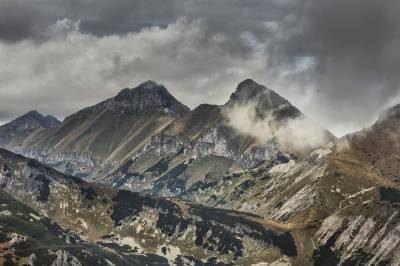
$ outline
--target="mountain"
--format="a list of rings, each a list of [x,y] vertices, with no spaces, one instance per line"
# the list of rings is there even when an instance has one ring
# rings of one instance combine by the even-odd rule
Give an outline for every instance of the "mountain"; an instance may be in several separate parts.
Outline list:
[[[44,248],[55,260],[58,254],[65,254],[71,259],[82,260],[80,248],[84,245],[89,253],[118,265],[127,265],[138,259],[143,263],[187,265],[253,265],[259,263],[278,265],[397,265],[400,260],[400,186],[396,177],[381,171],[379,161],[372,158],[388,157],[390,163],[396,164],[396,148],[399,144],[398,136],[383,135],[397,127],[400,114],[398,106],[390,109],[371,127],[334,141],[302,158],[296,157],[262,163],[253,168],[224,175],[217,179],[207,178],[198,181],[181,193],[179,198],[164,198],[104,187],[62,174],[33,160],[0,149],[0,184],[3,190],[1,195],[0,232],[8,242],[4,244],[21,252],[11,255],[11,259],[42,258],[44,250],[22,249],[11,240],[16,238],[22,246],[30,238],[43,243],[43,238],[33,235],[29,226],[21,232],[15,220],[38,217],[43,234],[48,234]],[[52,235],[63,241],[72,238],[77,240],[73,249],[68,245],[54,245]],[[384,138],[387,147],[380,149],[368,148],[366,152],[358,146],[379,143]],[[167,159],[172,162],[183,154],[176,154],[170,157],[161,157],[156,168],[163,169]],[[50,234],[49,221],[42,217],[48,217],[58,229]],[[118,257],[108,257],[110,250]],[[210,160],[206,165],[212,165],[214,161]],[[10,200],[19,204],[9,204]],[[144,160],[138,157],[131,160]]]
[[[93,177],[85,180],[60,172],[35,160],[0,149],[0,253],[5,255],[0,261],[28,263],[37,260],[37,264],[50,264],[59,261],[71,261],[76,264],[157,265],[333,265],[398,265],[400,258],[400,189],[398,148],[400,144],[400,105],[385,110],[372,126],[338,139],[311,121],[288,101],[273,91],[251,80],[241,82],[225,105],[202,104],[190,112],[178,102],[161,86],[149,81],[134,89],[124,90],[115,97],[76,113],[54,128],[35,128],[20,142],[31,150],[33,155],[48,164],[56,161],[72,173],[97,171]],[[107,154],[106,146],[114,142],[107,130],[126,133],[114,150],[100,159],[95,159],[94,153]],[[114,122],[117,116],[131,128],[125,132],[122,125]],[[154,124],[153,130],[140,132],[140,125],[147,127],[147,123]],[[35,153],[34,149],[44,149],[47,153]],[[120,157],[110,158],[125,148]],[[132,135],[135,145],[128,145]],[[95,150],[96,144],[104,150]],[[73,151],[66,151],[68,145]],[[104,167],[109,161],[109,169]]]
[[[294,158],[302,158],[313,150],[322,146],[334,139],[333,135],[310,120],[288,101],[270,89],[249,79],[240,83],[225,105],[215,105],[203,104],[191,111],[172,96],[165,87],[149,80],[133,89],[124,89],[114,97],[80,111],[68,117],[58,127],[45,130],[35,131],[24,139],[19,146],[6,146],[13,151],[41,161],[65,173],[89,180],[120,188],[160,195],[168,196],[181,194],[197,182],[206,179],[212,180],[217,179],[227,173],[274,161],[287,161]],[[267,131],[270,135],[258,135]]]
[[[250,79],[247,79],[238,84],[235,92],[231,94],[229,101],[225,104],[225,108],[232,107],[236,105],[242,106],[251,103],[255,103],[255,110],[257,118],[265,118],[266,114],[271,114],[276,120],[293,119],[303,115],[300,111],[287,100],[272,90]]]
[[[215,105],[203,104],[181,117],[173,121],[158,133],[152,136],[141,151],[135,155],[118,169],[107,176],[96,180],[106,184],[126,189],[167,196],[182,194],[198,181],[218,179],[228,172],[233,172],[255,166],[261,163],[279,161],[284,162],[294,158],[302,158],[312,150],[323,146],[335,138],[328,131],[318,126],[309,126],[313,123],[288,101],[273,91],[259,84],[252,80],[248,79],[239,84],[227,103],[221,106]],[[294,147],[279,139],[283,131],[291,138],[291,129],[286,130],[285,126],[293,121],[301,121],[298,131],[310,128],[314,130],[302,135],[298,142],[305,143],[307,138],[320,136],[320,142],[311,147]],[[271,131],[276,130],[279,134],[263,137],[252,134],[252,126],[262,127]],[[245,122],[252,122],[243,126],[250,129],[244,133],[238,124],[240,114],[248,112],[253,117],[245,117]]]
[[[303,261],[298,256],[295,241],[291,232],[266,225],[260,217],[243,213],[205,207],[176,199],[167,199],[130,192],[101,187],[58,172],[34,160],[17,155],[5,150],[0,150],[0,184],[3,190],[0,194],[1,211],[0,216],[0,245],[12,248],[7,256],[8,260],[35,260],[37,264],[59,260],[72,261],[77,265],[87,265],[91,261],[97,265],[107,264],[122,265],[172,265],[248,265],[264,262],[287,263],[291,261]]]
[[[301,156],[302,153],[294,154],[298,152],[283,143],[273,135],[268,138],[263,139],[249,132],[243,132],[229,120],[239,120],[232,113],[232,108],[238,107],[239,111],[247,111],[254,112],[254,117],[246,117],[254,120],[254,124],[258,123],[267,125],[272,122],[263,120],[268,116],[276,125],[284,124],[288,121],[297,119],[305,116],[285,99],[273,91],[259,84],[252,80],[245,80],[239,84],[236,90],[231,96],[228,102],[224,106],[202,105],[183,117],[174,121],[170,124],[159,134],[152,138],[155,143],[149,142],[144,149],[148,151],[153,149],[157,153],[161,154],[169,153],[178,147],[185,146],[186,150],[194,150],[194,153],[206,155],[209,154],[226,157],[232,159],[239,164],[248,167],[253,166],[265,160],[273,160],[282,155],[294,155]],[[334,136],[322,128],[317,129],[324,134],[324,140],[319,144],[322,146],[329,142]],[[162,139],[163,143],[157,143]]]
[[[36,111],[31,111],[19,117],[4,125],[0,126],[0,146],[5,147],[11,147],[20,145],[20,142],[25,140],[31,133],[37,130],[51,129],[56,127],[61,123],[56,118],[50,115],[45,116]]]
[[[398,132],[400,113],[399,105],[384,112],[373,126],[337,140],[323,148],[315,151],[302,160],[291,160],[285,163],[274,162],[238,173],[226,175],[218,180],[203,180],[181,195],[184,199],[219,208],[232,209],[260,215],[271,223],[299,231],[296,239],[312,239],[309,243],[304,242],[299,251],[316,265],[397,265],[400,260],[399,253],[400,231],[400,186],[398,176],[398,149],[400,142]]]
[[[151,81],[147,81],[132,89],[124,89],[115,96],[100,103],[82,110],[68,117],[59,126],[29,137],[22,147],[9,147],[14,151],[35,158],[52,165],[65,172],[85,177],[102,168],[110,167],[127,158],[133,153],[143,147],[148,138],[161,130],[172,121],[188,113],[190,109],[175,99],[164,86]]]
[[[33,147],[46,151],[58,150],[63,151],[70,151],[78,153],[87,153],[96,158],[103,160],[122,160],[141,145],[151,135],[160,130],[170,122],[176,118],[180,117],[191,110],[179,102],[168,92],[166,88],[151,81],[147,81],[132,89],[124,89],[114,97],[91,107],[86,108],[68,117],[54,130],[44,139],[38,143],[34,143]]]

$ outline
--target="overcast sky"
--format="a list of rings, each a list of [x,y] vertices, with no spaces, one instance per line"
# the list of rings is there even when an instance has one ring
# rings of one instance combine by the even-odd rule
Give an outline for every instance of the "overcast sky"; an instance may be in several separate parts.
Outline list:
[[[114,95],[123,87],[131,87],[150,79],[163,84],[181,101],[192,108],[202,103],[224,104],[240,80],[251,78],[280,93],[310,117],[339,136],[370,124],[382,109],[400,102],[400,0],[296,0],[112,0],[0,0],[0,121],[7,121],[32,109],[61,118],[82,108]]]

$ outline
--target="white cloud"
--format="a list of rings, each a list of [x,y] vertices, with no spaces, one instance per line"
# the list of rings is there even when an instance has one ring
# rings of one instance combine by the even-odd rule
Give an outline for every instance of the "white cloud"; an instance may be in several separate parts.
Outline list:
[[[45,33],[46,38],[42,41],[26,40],[13,43],[0,43],[0,98],[2,104],[0,108],[0,119],[6,120],[33,109],[62,118],[82,108],[113,96],[123,87],[133,87],[146,80],[150,79],[165,85],[175,97],[192,108],[202,103],[221,104],[225,103],[238,83],[247,78],[252,78],[281,94],[309,116],[339,135],[349,130],[336,120],[329,120],[321,109],[324,104],[318,102],[320,88],[314,87],[314,82],[308,79],[316,64],[316,59],[311,56],[294,58],[292,64],[280,64],[275,61],[274,47],[288,37],[279,21],[266,21],[261,28],[266,35],[245,30],[230,35],[211,27],[207,20],[181,18],[165,27],[148,27],[128,34],[98,36],[80,31],[80,22],[63,19],[50,26]],[[351,129],[360,124],[354,123]]]
[[[327,142],[329,138],[325,131],[317,124],[311,120],[303,116],[282,121],[277,120],[273,114],[273,110],[263,113],[263,118],[261,119],[257,114],[256,110],[257,102],[247,102],[249,103],[239,105],[237,104],[225,109],[224,114],[228,120],[228,124],[240,133],[252,136],[265,143],[274,138],[286,147],[301,153],[308,152],[317,148],[324,146]]]
[[[83,33],[79,29],[79,22],[62,19],[46,31],[48,39],[42,42],[27,40],[11,44],[0,43],[0,97],[2,101],[2,109],[12,113],[19,113],[34,109],[62,117],[86,106],[112,96],[124,87],[133,87],[149,78],[166,85],[177,98],[192,107],[204,102],[216,103],[220,104],[225,102],[237,83],[246,77],[257,75],[262,72],[265,66],[264,60],[255,56],[254,50],[261,49],[254,39],[248,48],[246,37],[242,45],[251,51],[245,56],[234,57],[227,48],[230,40],[220,33],[210,33],[205,22],[201,20],[190,21],[186,19],[181,19],[165,28],[155,27],[145,28],[140,31],[122,35],[113,35],[101,37]]]

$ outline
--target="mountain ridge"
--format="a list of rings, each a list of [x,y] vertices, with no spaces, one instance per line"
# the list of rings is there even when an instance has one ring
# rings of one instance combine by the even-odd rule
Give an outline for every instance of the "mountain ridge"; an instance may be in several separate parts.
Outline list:
[[[292,134],[308,125],[295,123],[295,127],[288,127],[290,123],[308,119],[295,106],[271,90],[249,79],[239,84],[225,105],[201,105],[190,112],[168,97],[164,89],[153,82],[143,82],[138,90],[124,89],[113,98],[72,115],[56,128],[34,130],[24,141],[46,141],[47,134],[65,136],[48,145],[61,149],[54,154],[37,152],[38,158],[49,165],[0,148],[0,235],[13,240],[0,243],[8,248],[14,248],[13,238],[26,244],[27,239],[36,239],[37,235],[18,229],[12,221],[32,217],[51,238],[65,239],[67,232],[80,243],[74,248],[68,245],[54,247],[47,242],[46,249],[53,259],[64,254],[74,260],[84,260],[80,250],[85,246],[99,256],[114,262],[104,251],[111,249],[119,258],[120,265],[129,265],[133,260],[150,263],[147,259],[162,264],[193,265],[253,265],[259,263],[278,265],[396,265],[400,259],[400,157],[397,152],[400,145],[400,104],[382,112],[379,119],[370,127],[337,140],[324,129],[325,143],[302,155],[282,141],[279,130],[290,129]],[[113,157],[113,152],[127,155],[106,170],[104,162],[84,153],[97,144],[110,147],[108,159]],[[54,159],[73,169],[67,175],[48,167]],[[253,132],[238,130],[250,120],[251,131],[278,130],[272,134],[259,136]],[[94,177],[77,176],[75,171],[89,168],[98,171]],[[49,233],[49,221],[39,224],[43,215],[61,228]],[[126,130],[120,139],[113,130],[122,130],[123,125],[133,126]],[[74,151],[67,155],[62,145],[69,142]],[[155,98],[142,97],[149,91],[154,92]],[[236,107],[237,111],[232,117],[225,114]],[[310,131],[306,131],[300,140],[305,141]],[[13,200],[20,203],[17,212]],[[15,260],[22,258],[15,252]],[[80,162],[71,167],[71,161]],[[149,106],[158,107],[151,112]],[[114,142],[123,145],[109,146]],[[84,130],[79,126],[85,121]],[[43,254],[35,250],[42,259]],[[267,122],[266,127],[258,125]],[[91,141],[85,146],[83,141]]]
[[[273,137],[266,139],[258,138],[252,134],[242,133],[240,129],[232,126],[227,115],[234,108],[238,107],[255,113],[254,123],[264,123],[263,119],[269,117],[278,124],[284,125],[289,121],[299,119],[306,119],[299,110],[277,94],[252,80],[248,79],[240,83],[226,105],[214,105],[204,104],[200,105],[182,117],[173,121],[158,133],[152,136],[141,151],[134,155],[117,170],[97,180],[117,187],[137,191],[166,196],[179,195],[190,188],[198,181],[209,179],[217,179],[224,173],[253,167],[263,162],[282,161],[287,161],[292,158],[304,156],[308,151],[296,155],[297,150],[292,149]],[[322,145],[327,143],[333,136],[327,131],[321,128],[316,128],[325,134]]]
[[[154,109],[160,112],[164,112],[168,115],[179,117],[190,111],[190,109],[175,99],[165,87],[150,80],[145,82],[144,82],[133,88],[125,88],[120,91],[114,96],[92,106],[84,108],[76,113],[82,112],[83,113],[94,110],[98,112],[105,111],[110,111],[118,113],[127,113],[136,114],[143,112],[155,111]],[[74,113],[66,118],[67,119],[74,115]],[[172,109],[170,110],[164,110],[166,109]]]
[[[135,134],[143,135],[141,138],[145,139],[147,134],[151,134],[158,131],[174,119],[181,116],[190,110],[190,109],[179,102],[169,93],[165,87],[154,82],[149,81],[131,89],[125,89],[121,91],[114,97],[110,98],[95,105],[85,108],[65,118],[63,122],[56,128],[48,131],[37,138],[35,138],[25,145],[26,148],[36,148],[41,151],[48,152],[63,151],[67,152],[86,153],[100,160],[110,160],[121,159],[129,153],[129,149],[134,149],[136,145],[141,145],[141,139],[135,139]],[[105,147],[99,147],[105,143],[110,143]]]

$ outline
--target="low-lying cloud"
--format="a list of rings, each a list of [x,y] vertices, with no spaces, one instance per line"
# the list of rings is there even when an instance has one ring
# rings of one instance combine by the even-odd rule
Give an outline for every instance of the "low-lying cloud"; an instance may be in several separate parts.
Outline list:
[[[266,143],[274,138],[276,140],[281,144],[288,149],[293,150],[299,153],[304,154],[317,148],[323,147],[329,141],[330,137],[326,131],[316,123],[304,116],[289,119],[282,121],[277,120],[272,111],[264,113],[262,118],[257,114],[256,110],[257,102],[249,102],[245,104],[236,104],[224,109],[224,114],[227,119],[227,124],[232,127],[241,134],[253,136],[263,143]]]

